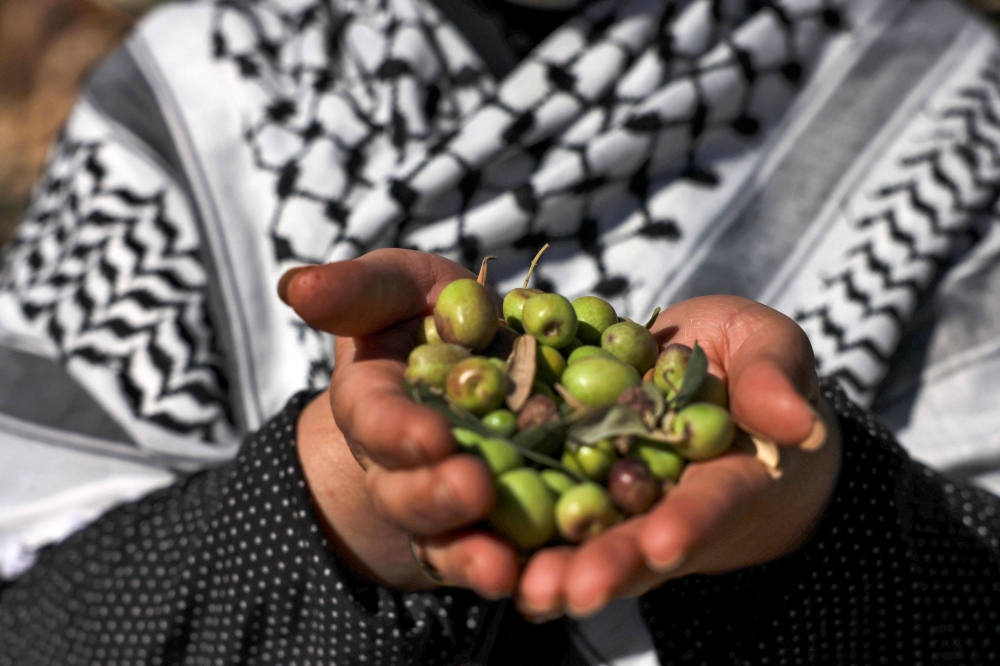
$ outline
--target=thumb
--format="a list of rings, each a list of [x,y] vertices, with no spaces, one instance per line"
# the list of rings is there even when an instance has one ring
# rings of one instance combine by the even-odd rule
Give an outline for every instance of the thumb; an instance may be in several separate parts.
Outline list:
[[[789,320],[778,318],[758,330],[733,352],[728,365],[731,411],[740,424],[784,446],[798,445],[811,437],[817,427],[821,427],[821,420],[812,405],[818,398],[819,392],[812,349],[804,334]]]
[[[375,251],[353,260],[292,269],[284,274],[278,284],[278,294],[309,326],[339,336],[358,337],[370,334],[427,312],[433,305],[441,289],[456,279],[474,277],[469,271],[457,264],[440,256],[409,250],[385,249]]]

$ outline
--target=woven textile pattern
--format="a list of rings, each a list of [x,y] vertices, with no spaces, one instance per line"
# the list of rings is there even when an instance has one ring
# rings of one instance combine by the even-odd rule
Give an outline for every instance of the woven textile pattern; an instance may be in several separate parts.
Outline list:
[[[929,113],[935,132],[929,133],[926,125],[916,125],[917,132],[932,138],[904,143],[900,150],[890,152],[862,193],[852,198],[849,219],[855,236],[842,256],[829,267],[817,290],[815,304],[799,309],[794,315],[816,345],[821,372],[837,377],[856,399],[870,399],[883,375],[898,342],[920,301],[928,295],[943,271],[981,238],[996,217],[995,209],[1000,190],[1000,55],[994,53],[979,73],[976,83],[959,87],[944,106]]]
[[[212,442],[231,438],[232,418],[228,408],[227,382],[207,312],[205,299],[206,275],[199,253],[197,235],[184,199],[160,181],[158,176],[124,147],[87,131],[85,119],[72,122],[53,152],[46,175],[37,188],[31,206],[6,253],[0,289],[17,296],[26,318],[56,344],[63,363],[78,362],[81,367],[110,370],[117,379],[116,389],[136,416],[171,431]]]

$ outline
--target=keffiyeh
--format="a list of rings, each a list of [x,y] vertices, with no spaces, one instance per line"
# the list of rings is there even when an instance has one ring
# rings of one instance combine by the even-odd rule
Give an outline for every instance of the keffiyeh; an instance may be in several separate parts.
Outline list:
[[[585,3],[504,76],[496,77],[457,26],[428,0],[205,1],[163,6],[147,18],[122,50],[93,72],[0,272],[0,359],[16,390],[0,390],[0,425],[7,443],[45,469],[61,446],[98,459],[110,455],[144,466],[192,469],[231,458],[244,434],[257,428],[299,390],[325,386],[333,364],[329,337],[305,326],[273,294],[280,273],[293,265],[348,259],[376,247],[396,245],[437,252],[475,268],[485,254],[501,256],[490,271],[500,291],[520,283],[532,254],[551,243],[535,281],[570,296],[593,292],[610,299],[620,313],[643,320],[654,307],[709,293],[730,293],[762,301],[797,319],[811,338],[821,373],[836,377],[857,401],[871,402],[947,269],[971,248],[981,275],[990,276],[996,252],[985,242],[1000,187],[1000,60],[995,37],[975,17],[946,0],[691,0],[604,0]],[[1000,322],[982,314],[985,307],[958,312],[926,357],[963,370],[945,392],[972,406],[957,415],[962,450],[915,437],[911,446],[927,460],[951,465],[999,448],[1000,417],[967,397],[986,396]],[[162,471],[138,467],[99,487],[136,489],[163,483]],[[934,399],[922,398],[913,414],[937,424]],[[984,276],[976,293],[984,305],[994,291]],[[127,496],[112,490],[95,507]]]

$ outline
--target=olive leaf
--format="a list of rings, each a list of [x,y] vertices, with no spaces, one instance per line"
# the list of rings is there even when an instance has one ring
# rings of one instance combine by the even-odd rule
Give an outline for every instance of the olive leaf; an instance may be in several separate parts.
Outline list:
[[[513,388],[506,397],[506,403],[509,409],[516,413],[522,409],[531,395],[535,380],[537,369],[537,340],[531,335],[522,335],[515,341],[512,353],[508,360],[507,375]]]
[[[642,436],[649,436],[650,431],[646,426],[641,416],[635,411],[623,406],[615,405],[603,412],[599,412],[591,417],[576,423],[570,428],[568,435],[574,441],[584,444],[595,444],[601,440],[615,437],[624,434]]]
[[[585,476],[563,465],[557,460],[544,453],[532,449],[520,443],[516,436],[513,440],[504,437],[486,426],[472,414],[446,397],[434,393],[424,385],[404,382],[404,387],[418,404],[434,409],[445,417],[451,427],[465,428],[485,437],[502,441],[510,445],[525,458],[541,466],[556,469],[570,476],[580,483],[588,481]],[[529,433],[533,430],[538,430],[552,424],[523,432]]]
[[[658,317],[661,311],[661,307],[656,307],[648,320],[645,325],[645,329],[651,329]]]
[[[692,351],[687,363],[680,389],[672,401],[671,408],[679,410],[690,402],[701,386],[707,374],[708,366],[708,359],[702,349],[695,340]]]

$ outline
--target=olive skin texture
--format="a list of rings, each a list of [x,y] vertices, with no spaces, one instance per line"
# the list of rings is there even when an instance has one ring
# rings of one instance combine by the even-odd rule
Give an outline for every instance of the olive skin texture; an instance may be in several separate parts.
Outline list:
[[[525,302],[532,297],[545,293],[541,290],[537,289],[516,288],[507,293],[503,301],[502,310],[504,319],[508,326],[519,332],[524,332],[522,321],[522,312]]]
[[[558,497],[578,483],[568,475],[556,469],[546,469],[541,471],[541,475],[543,480],[549,489]]]
[[[570,365],[586,358],[594,356],[601,356],[609,358],[616,358],[613,354],[597,346],[589,345],[583,345],[573,350],[567,358],[567,364]]]
[[[427,344],[438,344],[443,342],[438,332],[435,324],[433,315],[427,315],[421,322],[416,332],[416,340],[418,345]]]
[[[525,463],[520,453],[509,444],[501,440],[485,438],[481,441],[478,447],[480,455],[494,476],[498,476],[503,473],[516,468],[523,467]]]
[[[452,367],[457,363],[470,357],[469,352],[464,348],[454,344],[441,343],[421,345],[413,349],[409,355],[406,375],[407,379],[413,382],[419,382],[440,388],[444,388],[447,377]]]
[[[522,550],[531,550],[539,547],[552,538],[555,533],[555,500],[552,492],[543,480],[538,471],[527,467],[520,467],[501,474],[496,481],[496,499],[489,521],[492,527],[498,532],[509,539]]]
[[[660,354],[655,364],[653,379],[655,385],[661,390],[668,401],[675,398],[681,387],[692,349],[686,345],[674,343],[667,346]]]
[[[559,348],[567,346],[575,339],[578,323],[576,313],[571,303],[564,297],[558,294],[547,293],[534,296],[524,303],[521,319],[525,332],[534,336],[541,345]]]
[[[704,460],[716,457],[728,449],[735,435],[735,426],[728,412],[718,406],[708,403],[693,403],[679,411],[673,421],[671,428],[673,433],[686,435],[685,441],[674,446],[678,453],[689,460]]]
[[[567,367],[563,374],[561,382],[571,394],[587,405],[599,408],[614,405],[619,394],[627,388],[641,385],[641,377],[633,367],[615,359],[598,356],[594,356],[579,361]]]
[[[450,399],[473,414],[480,417],[500,407],[506,395],[507,380],[503,372],[487,359],[474,356],[461,361],[453,366],[446,379],[445,390]]]
[[[577,543],[600,534],[603,530],[617,522],[620,517],[607,491],[596,483],[583,483],[566,490],[558,499],[555,509],[555,522],[560,535],[569,543]]]
[[[612,354],[620,360],[634,367],[641,377],[656,363],[658,352],[658,346],[654,337],[645,327],[627,320],[613,325],[605,330],[601,339],[601,347]]]
[[[613,502],[626,516],[636,515],[646,511],[659,499],[661,491],[661,485],[651,472],[647,465],[641,461],[634,458],[624,458],[615,462],[608,475],[607,488]]]
[[[536,352],[536,379],[544,383],[549,386],[552,386],[559,381],[567,365],[567,363],[560,351],[552,347],[542,345],[538,345]]]
[[[446,342],[457,344],[475,351],[479,351],[487,347],[492,341],[499,326],[499,317],[489,288],[472,279],[459,279],[446,286],[439,295],[434,307],[434,322],[439,335]]]
[[[645,463],[654,477],[661,482],[670,480],[676,482],[679,478],[685,465],[685,459],[676,453],[665,448],[661,443],[646,443],[641,441],[632,448],[629,455]]]
[[[485,463],[495,478],[508,470],[524,466],[524,459],[517,450],[509,444],[501,440],[487,437],[468,429],[456,427],[452,429],[452,435],[461,448],[480,457]]]
[[[618,317],[613,307],[607,301],[595,296],[582,296],[571,302],[579,322],[577,337],[586,345],[600,345],[601,337],[605,330],[618,322]]]
[[[585,476],[593,481],[604,482],[617,457],[615,448],[610,440],[602,440],[593,445],[582,445],[574,451],[568,449],[563,452],[562,463],[568,468]]]
[[[506,409],[500,409],[489,412],[481,419],[484,425],[504,437],[508,437],[514,434],[517,429],[517,418],[513,413]]]

